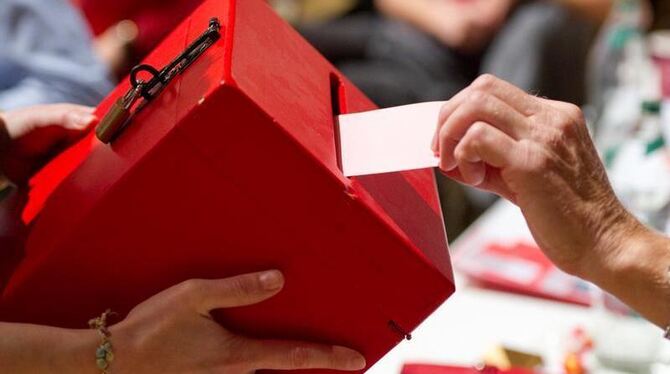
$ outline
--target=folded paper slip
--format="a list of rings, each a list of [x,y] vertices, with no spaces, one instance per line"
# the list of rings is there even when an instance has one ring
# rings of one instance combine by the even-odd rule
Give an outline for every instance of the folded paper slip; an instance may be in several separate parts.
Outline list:
[[[51,163],[32,181],[33,189],[24,217],[31,227],[24,257],[0,298],[0,320],[82,328],[90,318],[109,308],[123,316],[135,305],[164,289],[190,278],[215,279],[253,271],[279,268],[286,276],[286,287],[277,297],[257,305],[216,312],[216,318],[234,331],[253,337],[301,339],[348,346],[363,352],[370,366],[396,345],[455,290],[432,169],[347,179],[338,165],[335,115],[372,110],[375,106],[271,10],[262,0],[207,0],[144,61],[156,68],[164,67],[200,35],[214,16],[220,20],[220,38],[179,74],[106,145],[91,135]],[[102,116],[130,87],[124,81],[101,105],[97,113]]]
[[[411,170],[437,167],[440,159],[435,156],[431,148],[432,139],[436,130],[440,109],[444,102],[429,102],[423,103],[350,114],[341,115],[338,119],[338,125],[341,144],[341,154],[343,171],[346,176],[357,176]]]

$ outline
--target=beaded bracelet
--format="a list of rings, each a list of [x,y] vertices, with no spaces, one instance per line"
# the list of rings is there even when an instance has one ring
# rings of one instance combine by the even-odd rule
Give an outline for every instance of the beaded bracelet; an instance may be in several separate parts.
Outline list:
[[[113,347],[111,341],[111,334],[107,327],[107,317],[113,314],[109,309],[100,316],[90,320],[89,323],[89,327],[98,331],[102,341],[96,350],[96,365],[98,369],[100,369],[102,374],[109,374],[109,368],[114,359]]]

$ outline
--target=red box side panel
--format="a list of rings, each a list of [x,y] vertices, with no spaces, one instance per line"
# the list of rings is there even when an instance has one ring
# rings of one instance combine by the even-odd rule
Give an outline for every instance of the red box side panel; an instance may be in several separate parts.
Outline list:
[[[337,165],[335,122],[331,94],[332,75],[337,76],[344,86],[343,105],[348,112],[353,112],[374,109],[374,105],[286,23],[277,17],[265,3],[260,1],[239,1],[237,5],[232,60],[232,74],[237,85],[267,113],[293,138],[306,148],[313,158],[320,161],[340,183],[343,190],[352,187],[351,181],[343,176]],[[389,225],[397,225],[410,237],[420,241],[414,243],[421,252],[432,260],[446,276],[451,276],[452,272],[449,259],[441,214],[432,170],[419,171],[358,178],[360,188],[352,190],[373,207]]]

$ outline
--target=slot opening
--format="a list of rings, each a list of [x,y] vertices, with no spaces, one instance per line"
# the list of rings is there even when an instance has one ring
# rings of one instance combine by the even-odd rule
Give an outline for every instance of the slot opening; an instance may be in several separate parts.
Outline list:
[[[338,168],[342,171],[341,147],[341,143],[338,120],[338,116],[342,114],[346,114],[346,105],[344,85],[340,76],[335,73],[330,73],[330,85],[331,107],[333,119],[335,151],[336,151],[337,163]]]

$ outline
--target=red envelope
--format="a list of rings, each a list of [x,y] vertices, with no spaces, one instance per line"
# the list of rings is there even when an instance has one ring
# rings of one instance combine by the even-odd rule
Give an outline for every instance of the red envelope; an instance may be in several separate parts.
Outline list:
[[[85,328],[87,320],[109,308],[123,315],[151,295],[189,278],[220,278],[248,272],[277,268],[285,273],[287,287],[276,297],[259,305],[222,311],[217,317],[233,330],[253,337],[302,339],[345,345],[363,352],[370,366],[391,349],[455,291],[444,229],[432,170],[345,179],[339,167],[334,115],[375,108],[371,102],[260,0],[207,0],[147,58],[146,63],[162,68],[203,32],[212,16],[220,18],[222,37],[144,109],[109,146],[90,136],[50,164],[34,180],[31,201],[23,216],[32,225],[24,257],[1,296],[0,315],[1,320]],[[99,108],[102,115],[130,86],[124,82]]]
[[[480,369],[473,367],[447,366],[424,364],[406,364],[402,370],[402,374],[533,374],[535,371],[524,369],[520,369],[500,370],[494,367],[484,367]]]

